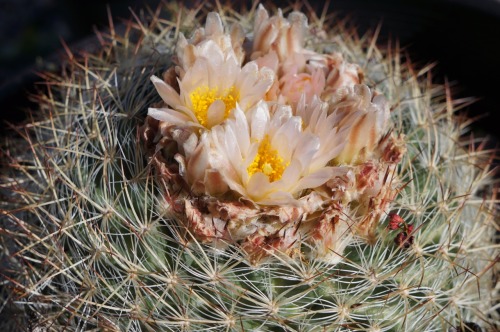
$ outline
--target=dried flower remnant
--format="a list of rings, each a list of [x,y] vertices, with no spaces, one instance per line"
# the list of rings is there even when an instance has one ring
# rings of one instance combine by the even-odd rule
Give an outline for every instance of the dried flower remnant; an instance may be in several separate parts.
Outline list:
[[[410,248],[414,241],[414,239],[413,235],[409,235],[410,233],[406,231],[402,231],[396,236],[395,241],[395,242],[399,247],[404,248]]]
[[[389,219],[388,229],[393,230],[395,230],[399,228],[404,224],[404,221],[398,214],[392,213],[389,215],[390,221]]]
[[[395,230],[400,230],[400,231],[395,238],[394,241],[398,246],[404,248],[408,248],[412,245],[414,241],[414,237],[413,233],[414,229],[414,226],[409,224],[402,218],[396,213],[390,213],[389,216],[389,223],[387,228],[392,231]]]
[[[180,220],[197,238],[207,242],[237,243],[248,253],[251,260],[256,261],[276,251],[292,255],[306,245],[310,256],[334,263],[354,236],[373,239],[375,227],[396,193],[397,179],[394,172],[404,150],[403,139],[390,133],[388,104],[383,96],[362,83],[359,66],[347,63],[339,54],[321,54],[303,46],[309,28],[304,14],[295,11],[285,19],[280,11],[271,17],[262,5],[258,7],[253,31],[246,31],[246,37],[251,53],[246,57],[241,56],[244,49],[240,26],[227,35],[218,14],[210,13],[204,29],[198,29],[190,40],[181,37],[177,49],[178,67],[167,69],[164,81],[153,75],[152,80],[165,103],[163,107],[150,108],[148,115],[157,121],[148,120],[143,130],[146,143],[152,159],[168,185],[165,189],[166,200],[184,206],[179,213]]]

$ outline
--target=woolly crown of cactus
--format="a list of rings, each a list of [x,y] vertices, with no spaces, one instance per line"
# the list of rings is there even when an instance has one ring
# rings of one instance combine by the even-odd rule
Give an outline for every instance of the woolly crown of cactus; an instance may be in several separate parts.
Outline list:
[[[495,330],[498,319],[498,228],[496,190],[490,167],[494,153],[475,141],[464,139],[468,125],[453,115],[470,100],[453,100],[448,86],[432,84],[428,66],[416,71],[397,49],[379,49],[371,35],[358,36],[341,22],[294,10],[269,10],[258,4],[241,14],[221,5],[215,12],[208,4],[191,11],[166,3],[135,15],[121,36],[112,26],[109,34],[100,33],[101,51],[80,56],[69,54],[60,74],[45,73],[46,89],[32,96],[40,106],[30,121],[16,128],[19,137],[3,141],[3,154],[8,160],[2,182],[1,244],[8,268],[3,274],[6,309],[17,312],[19,329],[89,331],[468,331]]]

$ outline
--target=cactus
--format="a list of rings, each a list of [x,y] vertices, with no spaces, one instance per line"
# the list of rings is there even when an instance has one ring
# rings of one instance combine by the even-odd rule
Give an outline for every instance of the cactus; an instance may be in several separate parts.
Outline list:
[[[480,140],[468,139],[469,122],[454,115],[471,100],[452,100],[450,86],[433,84],[429,66],[416,70],[397,48],[377,48],[375,38],[369,34],[359,37],[340,22],[331,22],[310,12],[308,23],[304,15],[293,11],[286,19],[280,13],[270,17],[261,6],[241,14],[226,6],[217,7],[218,16],[206,5],[194,10],[181,10],[165,3],[156,10],[145,10],[128,22],[122,36],[113,30],[99,34],[100,51],[76,56],[70,53],[59,74],[44,73],[45,88],[31,97],[40,106],[26,123],[14,128],[18,136],[4,140],[2,153],[6,168],[2,180],[1,232],[3,292],[7,300],[2,309],[16,311],[20,330],[47,331],[481,331],[498,329],[498,229],[496,187],[491,166],[494,155]],[[191,160],[177,136],[208,140],[199,131],[170,130],[157,119],[167,100],[184,88],[199,45],[211,32],[222,46],[230,34],[230,50],[238,61],[249,62],[250,49],[241,42],[246,36],[257,43],[259,32],[253,28],[255,19],[265,28],[270,19],[290,33],[308,50],[332,56],[323,96],[332,102],[364,104],[377,110],[368,113],[364,129],[375,130],[377,137],[346,145],[322,169],[333,169],[333,165],[354,176],[354,185],[343,192],[333,176],[320,185],[340,191],[340,196],[324,201],[313,209],[308,205],[275,205],[249,190],[214,193],[208,182],[195,177]],[[302,111],[303,120],[322,107],[305,107],[316,103],[286,87],[293,75],[280,87],[289,104]],[[217,208],[237,208],[231,217],[232,229],[220,231],[208,221],[222,219],[204,197],[218,197]],[[268,225],[283,211],[301,214],[300,222],[287,215],[277,229]],[[367,172],[379,180],[367,185],[375,194],[359,189]],[[336,225],[337,231],[325,227],[325,215],[337,211]],[[310,187],[299,197],[322,198],[323,191]],[[268,172],[256,159],[246,172]],[[278,43],[266,45],[263,36],[256,59]],[[261,238],[242,232],[250,225],[265,235]],[[272,171],[289,166],[275,157]],[[197,116],[198,126],[220,128]],[[269,95],[274,91],[270,80],[264,90],[254,90]],[[331,127],[348,138],[353,129],[342,129]],[[259,69],[259,77],[282,75]],[[232,95],[211,98],[227,104]],[[299,236],[292,237],[281,228],[294,229]],[[261,144],[258,150],[271,154],[272,150]],[[278,47],[278,58],[288,54]],[[206,17],[206,29],[197,29]],[[215,31],[220,18],[223,31]],[[348,117],[338,110],[340,120]],[[258,241],[273,239],[271,244]]]

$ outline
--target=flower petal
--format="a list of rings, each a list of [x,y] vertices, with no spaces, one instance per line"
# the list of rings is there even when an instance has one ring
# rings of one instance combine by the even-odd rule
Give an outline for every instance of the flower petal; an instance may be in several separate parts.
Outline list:
[[[280,191],[275,191],[266,196],[267,197],[258,202],[260,203],[258,204],[265,205],[295,205],[299,203],[297,201],[290,192]]]
[[[206,144],[200,143],[195,150],[191,157],[188,161],[187,168],[187,176],[188,182],[193,184],[199,181],[203,181],[205,177],[205,172],[209,167],[209,161],[207,149]],[[202,141],[206,141],[206,138],[202,138]]]
[[[283,190],[287,190],[291,191],[293,187],[295,187],[296,184],[299,180],[302,174],[303,170],[302,164],[299,160],[293,159],[288,166],[284,171],[282,177],[279,181],[279,183]]]
[[[256,107],[252,109],[248,116],[249,118],[250,126],[251,138],[255,140],[262,140],[265,135],[267,131],[268,126],[270,117],[268,106],[265,102],[260,102]]]
[[[252,199],[256,201],[260,201],[263,197],[267,196],[270,183],[268,177],[264,174],[260,172],[255,172],[250,178],[248,183],[246,187],[247,195]]]
[[[233,131],[232,127],[226,127],[225,138],[224,144],[226,152],[226,155],[233,168],[236,169],[240,168],[242,161],[242,155],[237,139],[237,134]]]
[[[211,128],[216,125],[224,121],[225,115],[226,107],[223,101],[221,100],[215,100],[209,107],[207,111],[207,128]]]
[[[192,121],[189,117],[183,113],[169,108],[148,108],[148,115],[155,119],[176,125],[184,125]]]
[[[181,104],[181,100],[179,94],[172,87],[156,76],[152,75],[150,79],[153,83],[157,91],[163,100],[166,104],[172,107],[176,107],[176,106]]]
[[[209,12],[206,18],[205,29],[205,34],[209,36],[214,35],[219,35],[223,34],[224,30],[223,28],[222,21],[218,13],[214,12]]]
[[[301,138],[297,143],[294,153],[293,157],[301,162],[303,169],[307,169],[308,165],[310,164],[313,157],[320,148],[320,140],[317,136],[310,133],[304,133]]]
[[[240,109],[238,103],[232,113],[234,118],[234,127],[237,141],[239,146],[242,153],[242,157],[246,157],[245,151],[248,151],[250,144],[250,134],[248,122],[243,111]]]
[[[337,167],[325,167],[315,172],[310,174],[309,174],[301,178],[299,182],[296,185],[294,189],[296,191],[300,191],[302,190],[315,188],[320,186],[324,184],[333,177],[336,172]]]

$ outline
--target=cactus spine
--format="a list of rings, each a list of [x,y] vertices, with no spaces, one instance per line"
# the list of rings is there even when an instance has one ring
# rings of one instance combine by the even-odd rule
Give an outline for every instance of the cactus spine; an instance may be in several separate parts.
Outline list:
[[[3,152],[8,168],[2,179],[3,196],[1,233],[3,256],[10,266],[3,274],[6,294],[33,330],[63,331],[333,331],[456,331],[495,330],[498,326],[498,229],[496,189],[490,165],[493,154],[478,142],[465,139],[469,124],[454,117],[454,112],[468,102],[451,99],[449,86],[433,85],[428,67],[417,71],[396,50],[377,48],[371,36],[354,37],[353,32],[310,15],[310,35],[304,44],[320,53],[340,52],[348,61],[363,68],[365,84],[375,88],[389,100],[394,131],[404,135],[407,150],[397,167],[398,193],[376,228],[370,243],[356,236],[347,244],[337,265],[297,253],[291,258],[277,250],[267,259],[252,265],[243,249],[229,242],[225,248],[201,241],[173,219],[172,206],[165,203],[164,194],[139,136],[149,106],[161,102],[149,79],[151,75],[160,76],[171,64],[178,32],[189,32],[202,21],[205,11],[177,11],[162,4],[158,11],[145,11],[128,23],[124,34],[100,34],[101,50],[93,55],[69,56],[60,74],[46,74],[46,89],[33,96],[40,107],[26,124],[15,128],[19,137],[5,140]],[[255,10],[241,15],[224,6],[219,12],[225,24],[237,21],[249,32]],[[303,243],[302,251],[315,250],[313,244]]]

